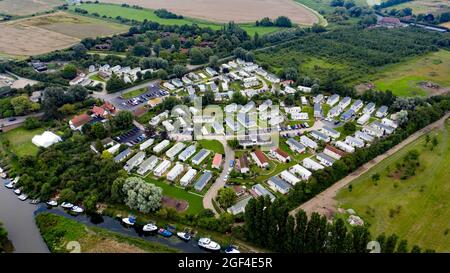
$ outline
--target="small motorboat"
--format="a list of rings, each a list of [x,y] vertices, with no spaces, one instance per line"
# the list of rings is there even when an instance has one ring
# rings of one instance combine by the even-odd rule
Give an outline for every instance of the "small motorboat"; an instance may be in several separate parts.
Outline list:
[[[240,253],[240,252],[236,246],[232,245],[229,246],[225,249],[225,253],[233,254],[234,253]]]
[[[134,217],[128,216],[130,217],[124,218],[123,217],[122,222],[130,226],[133,226],[134,225],[136,221],[135,217]]]
[[[5,184],[5,187],[9,189],[13,189],[15,185],[13,182],[9,182],[11,183]]]
[[[40,203],[40,199],[39,198],[37,199],[32,199],[30,202],[30,204],[36,205],[36,204]]]
[[[220,246],[219,244],[213,241],[209,238],[200,238],[198,242],[198,244],[199,246],[208,250],[215,251],[219,251],[221,247]]]
[[[24,200],[28,199],[28,195],[24,194],[22,194],[18,196],[18,199],[22,201],[26,201]]]
[[[147,224],[143,226],[143,231],[146,232],[153,232],[157,230],[158,228],[157,226],[151,223]]]
[[[71,212],[77,213],[81,213],[85,211],[84,210],[82,207],[77,206],[73,206],[71,209]]]
[[[7,177],[6,173],[2,172],[0,174],[0,178],[4,178],[3,179]]]
[[[58,205],[57,201],[53,200],[51,200],[46,203],[46,204],[50,206],[55,207]]]
[[[19,188],[17,189],[15,189],[14,192],[16,195],[20,195],[21,193],[21,189]]]
[[[67,209],[71,209],[75,206],[74,205],[68,202],[63,202],[61,205],[62,208]]]
[[[188,241],[192,238],[191,237],[190,233],[186,232],[177,232],[177,236],[182,240],[184,241]]]
[[[170,237],[174,234],[173,233],[166,229],[162,228],[161,227],[158,231],[158,234],[162,235],[164,237]]]

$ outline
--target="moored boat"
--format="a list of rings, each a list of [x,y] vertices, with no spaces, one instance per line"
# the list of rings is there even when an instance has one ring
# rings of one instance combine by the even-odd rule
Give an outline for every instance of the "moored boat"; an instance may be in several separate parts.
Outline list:
[[[73,206],[71,209],[71,212],[77,213],[81,213],[85,211],[84,210],[82,207],[77,206]]]
[[[185,241],[189,241],[191,239],[191,235],[187,232],[177,232],[177,236],[181,239]]]
[[[68,202],[63,202],[61,205],[62,208],[68,209],[72,209],[74,206],[74,205]]]
[[[169,230],[162,228],[161,227],[158,231],[158,234],[162,235],[164,237],[171,237],[173,235],[172,232],[169,231]]]
[[[225,253],[233,254],[234,253],[240,253],[240,252],[237,247],[233,245],[229,245],[225,250]]]
[[[130,226],[133,226],[134,225],[136,221],[135,217],[130,216],[126,218],[124,218],[123,217],[122,222]]]
[[[6,184],[5,183],[5,187],[9,189],[13,189],[15,185],[13,182],[11,182]]]
[[[157,230],[158,228],[157,226],[151,223],[147,224],[143,226],[143,231],[146,232],[153,232]]]
[[[22,189],[18,188],[14,190],[14,193],[17,195],[21,195],[21,190]]]
[[[22,195],[18,196],[18,199],[22,201],[26,201],[24,200],[28,199],[28,195],[24,194],[20,194]]]
[[[51,200],[46,203],[46,204],[50,206],[56,207],[58,205],[57,201],[53,200]]]
[[[213,241],[209,238],[206,238],[204,237],[199,239],[198,244],[199,246],[208,250],[215,251],[219,251],[220,249],[220,245],[217,243]]]

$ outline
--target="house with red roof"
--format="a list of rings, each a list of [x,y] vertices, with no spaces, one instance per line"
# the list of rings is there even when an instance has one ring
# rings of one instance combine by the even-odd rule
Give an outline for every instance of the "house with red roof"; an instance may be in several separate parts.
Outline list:
[[[266,156],[263,152],[259,150],[255,150],[255,152],[251,153],[252,158],[260,168],[264,168],[268,166],[269,166],[269,162]]]
[[[214,168],[219,169],[222,163],[222,154],[218,154],[216,153],[213,159],[212,164],[212,168]]]
[[[93,118],[87,114],[85,113],[83,113],[83,114],[75,116],[69,121],[69,125],[72,130],[77,130],[81,131],[82,127],[86,124],[93,120]]]
[[[270,155],[272,156],[281,162],[286,163],[290,161],[291,159],[288,153],[284,151],[279,148],[274,148],[270,151]]]

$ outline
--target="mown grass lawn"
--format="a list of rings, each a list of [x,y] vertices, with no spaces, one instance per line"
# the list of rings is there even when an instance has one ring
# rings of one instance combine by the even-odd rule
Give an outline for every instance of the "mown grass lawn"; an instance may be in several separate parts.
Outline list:
[[[203,208],[203,198],[200,196],[189,192],[185,190],[169,184],[167,182],[156,180],[150,177],[146,177],[145,180],[150,183],[152,183],[159,187],[163,188],[163,195],[164,195],[180,200],[184,200],[190,203],[186,211],[187,213],[196,214],[200,212]]]
[[[98,13],[101,17],[104,16],[115,18],[119,16],[125,18],[141,22],[145,20],[156,22],[165,25],[190,25],[195,23],[201,27],[208,27],[214,30],[220,30],[223,26],[223,24],[212,22],[210,22],[198,19],[185,17],[184,19],[167,19],[158,17],[153,10],[147,9],[135,9],[113,4],[105,4],[86,3],[76,6],[70,6],[68,10],[74,11],[77,7],[88,11],[91,16],[94,13]],[[275,27],[257,27],[253,24],[246,23],[240,25],[248,34],[253,36],[257,31],[259,35],[265,35],[263,34],[274,32],[281,28]]]
[[[125,99],[129,99],[134,98],[143,94],[146,92],[147,92],[147,88],[143,88],[135,90],[125,93],[120,96]]]
[[[34,136],[38,134],[42,134],[45,130],[44,128],[40,128],[32,130],[27,130],[21,127],[0,134],[0,140],[1,138],[4,146],[4,140],[9,141],[9,147],[3,147],[20,157],[27,155],[36,155],[39,149],[39,148],[32,143],[31,140]]]
[[[199,140],[198,142],[201,147],[212,151],[215,153],[224,154],[224,148],[221,142],[217,140]]]
[[[371,170],[352,182],[352,192],[345,188],[339,192],[336,199],[341,207],[346,209],[351,208],[369,224],[371,233],[376,236],[384,232],[388,234],[396,233],[400,237],[408,240],[410,246],[417,244],[423,248],[430,248],[440,252],[450,252],[450,203],[448,202],[450,194],[449,172],[450,162],[450,124],[447,120],[446,129],[431,132],[430,136],[437,135],[439,143],[431,152],[431,142],[425,147],[425,136],[410,144],[392,156],[383,161]],[[414,149],[420,152],[420,166],[415,176],[405,180],[387,176],[395,169],[396,163],[401,162],[408,151]],[[381,177],[376,186],[371,178],[374,173],[379,173]],[[391,215],[390,210],[399,210],[398,214]]]

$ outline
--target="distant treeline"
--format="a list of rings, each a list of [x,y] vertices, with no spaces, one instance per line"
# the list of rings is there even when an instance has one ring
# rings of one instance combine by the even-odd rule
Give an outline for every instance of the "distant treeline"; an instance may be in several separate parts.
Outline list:
[[[169,11],[165,9],[158,9],[153,12],[158,16],[158,17],[166,19],[182,19],[185,18],[181,15],[178,15]]]
[[[408,2],[410,2],[413,0],[386,0],[388,1],[384,1],[379,4],[374,6],[374,8],[378,10],[389,7],[397,5]]]
[[[284,16],[278,16],[280,17],[276,18],[273,22],[270,18],[266,17],[258,21],[255,22],[256,26],[271,27],[271,26],[282,27],[287,27],[289,28],[293,26],[292,22],[291,21],[288,17]]]

